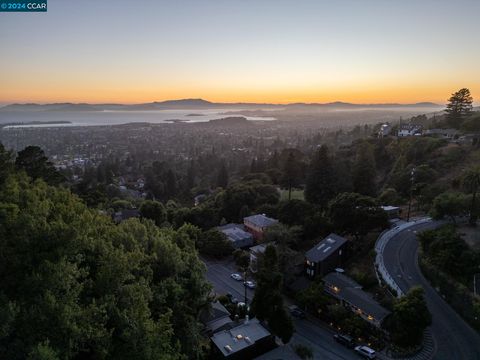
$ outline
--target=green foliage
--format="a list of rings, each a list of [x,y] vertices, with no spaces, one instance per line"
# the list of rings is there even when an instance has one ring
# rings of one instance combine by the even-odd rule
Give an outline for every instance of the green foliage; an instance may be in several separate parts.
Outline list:
[[[432,215],[435,219],[440,219],[446,216],[450,217],[455,224],[455,216],[463,215],[467,213],[469,198],[465,194],[456,192],[446,192],[439,195],[435,198],[433,202]]]
[[[452,276],[459,281],[469,285],[470,282],[480,265],[480,258],[478,254],[471,250],[457,232],[453,226],[445,226],[436,230],[425,231],[419,234],[419,240],[424,254],[430,263],[445,272]]]
[[[276,205],[279,200],[279,194],[277,190],[273,185],[265,184],[255,181],[250,182],[241,182],[230,185],[222,194],[220,199],[221,205],[221,215],[230,221],[239,222],[243,221],[241,215],[246,212],[241,210],[246,206],[250,209],[257,209],[263,205]]]
[[[260,268],[257,274],[257,285],[254,297],[252,301],[252,312],[261,320],[266,320],[273,333],[279,336],[285,344],[288,342],[293,334],[293,324],[291,319],[286,312],[283,303],[283,299],[281,291],[282,287],[282,276],[279,270],[277,254],[274,246],[270,245],[266,248]]]
[[[471,116],[464,120],[461,126],[463,131],[470,132],[480,132],[480,113],[476,112]]]
[[[301,291],[296,295],[296,300],[307,310],[313,313],[325,312],[330,301],[329,297],[326,294],[324,290],[323,283],[315,282],[310,284],[308,288]]]
[[[313,352],[312,348],[306,345],[300,344],[294,344],[293,347],[295,353],[303,360],[313,359]]]
[[[250,256],[249,252],[241,249],[236,249],[233,253],[234,258],[237,266],[242,272],[246,272],[250,264]]]
[[[372,146],[367,142],[362,142],[358,148],[357,155],[353,168],[353,180],[354,192],[368,196],[376,196],[376,168],[375,159]]]
[[[300,184],[302,172],[302,164],[300,158],[302,154],[298,154],[297,152],[292,150],[288,153],[288,157],[284,163],[283,170],[283,174],[280,180],[281,184],[284,188],[288,189],[288,200],[291,200],[291,196],[292,188],[297,186]]]
[[[50,187],[40,180],[33,182],[22,174],[12,174],[0,188],[0,213],[3,219],[0,223],[0,314],[0,359],[68,359],[72,358],[159,359],[176,359],[197,358],[201,353],[199,327],[196,321],[198,311],[207,301],[209,287],[203,277],[204,267],[187,239],[194,229],[183,228],[178,232],[168,229],[160,229],[149,222],[144,223],[131,219],[117,226],[108,218],[88,208],[66,190]]]
[[[389,325],[393,342],[397,345],[405,348],[417,345],[422,342],[424,329],[431,324],[431,315],[428,309],[425,301],[423,289],[420,287],[412,287],[406,295],[397,300],[394,305],[392,317]]]
[[[233,248],[231,242],[227,239],[226,235],[216,229],[210,229],[202,234],[198,243],[198,248],[201,253],[206,255],[215,257],[220,258],[232,254]]]
[[[316,153],[311,161],[308,171],[306,182],[305,195],[305,199],[310,203],[318,205],[322,207],[326,207],[328,203],[334,196],[337,188],[336,184],[337,180],[335,174],[335,172],[329,152],[326,145],[322,145]]]
[[[45,341],[36,345],[28,355],[27,360],[59,360],[58,354],[49,346],[49,342]]]
[[[383,191],[378,198],[380,203],[383,205],[396,205],[401,204],[402,200],[397,191],[393,188],[388,188],[384,190]]]
[[[12,172],[14,163],[13,162],[13,156],[12,152],[5,150],[4,146],[0,143],[0,186],[3,184],[9,174]]]
[[[334,227],[338,231],[344,233],[352,234],[357,237],[366,235],[370,231],[376,229],[382,229],[388,227],[388,216],[378,205],[374,199],[369,197],[354,193],[341,193],[329,203],[329,214]]]
[[[476,225],[479,210],[477,204],[477,195],[480,188],[480,166],[476,166],[469,169],[465,174],[463,178],[463,184],[467,191],[472,194],[470,207],[469,212],[470,210],[470,217],[469,221],[471,225]]]
[[[222,162],[218,171],[217,178],[217,186],[223,188],[227,188],[229,180],[229,177],[226,166],[224,162]]]
[[[280,222],[289,225],[301,225],[305,222],[305,218],[312,216],[314,212],[314,208],[311,204],[301,200],[292,199],[288,201],[283,201],[278,205],[278,209],[277,216]]]
[[[166,212],[165,208],[161,202],[149,200],[145,200],[140,207],[140,212],[142,217],[153,220],[157,226],[161,226],[165,222],[166,218]]]
[[[447,105],[446,106],[446,118],[448,125],[454,128],[459,128],[462,124],[465,119],[471,114],[472,110],[472,104],[473,100],[471,95],[469,89],[463,88],[456,92],[451,96]]]
[[[44,154],[43,150],[36,146],[28,146],[23,150],[18,153],[15,162],[16,169],[23,170],[34,180],[41,178],[49,184],[58,184],[64,180],[63,178]]]

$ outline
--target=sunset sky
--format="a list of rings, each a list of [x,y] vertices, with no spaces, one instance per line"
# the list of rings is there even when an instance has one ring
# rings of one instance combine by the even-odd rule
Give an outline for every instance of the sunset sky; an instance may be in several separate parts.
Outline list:
[[[134,103],[183,98],[203,98],[211,101],[234,102],[328,102],[337,100],[360,103],[433,101],[443,104],[452,92],[462,87],[469,87],[477,103],[480,103],[480,0],[173,0],[164,1],[156,0],[48,0],[48,13],[0,13],[0,103],[23,102],[111,102]]]

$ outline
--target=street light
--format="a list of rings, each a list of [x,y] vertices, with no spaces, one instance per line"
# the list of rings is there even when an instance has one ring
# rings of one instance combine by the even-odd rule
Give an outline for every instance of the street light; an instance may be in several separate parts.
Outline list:
[[[416,168],[414,167],[411,172],[410,175],[411,175],[410,180],[411,180],[410,193],[409,203],[408,207],[407,222],[410,220],[411,206],[412,199],[413,195],[413,189],[415,177],[415,174]]]

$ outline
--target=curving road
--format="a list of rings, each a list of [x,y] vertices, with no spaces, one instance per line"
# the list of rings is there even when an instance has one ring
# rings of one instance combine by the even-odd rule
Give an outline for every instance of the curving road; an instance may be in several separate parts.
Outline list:
[[[431,330],[434,338],[435,346],[434,359],[443,360],[459,359],[471,360],[480,359],[480,335],[469,326],[440,296],[423,276],[418,265],[418,243],[416,237],[416,232],[434,228],[439,226],[441,222],[429,221],[431,222],[416,225],[400,231],[391,237],[383,251],[384,264],[388,272],[403,292],[407,292],[412,286],[419,285],[424,287],[427,304],[432,316]]]

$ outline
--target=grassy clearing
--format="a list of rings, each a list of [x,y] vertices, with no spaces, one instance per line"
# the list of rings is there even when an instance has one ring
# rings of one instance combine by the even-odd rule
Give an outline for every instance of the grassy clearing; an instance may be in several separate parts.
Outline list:
[[[304,190],[300,189],[292,189],[291,198],[291,199],[304,200]],[[289,193],[288,189],[281,189],[280,192],[280,200],[288,200],[288,193]]]

